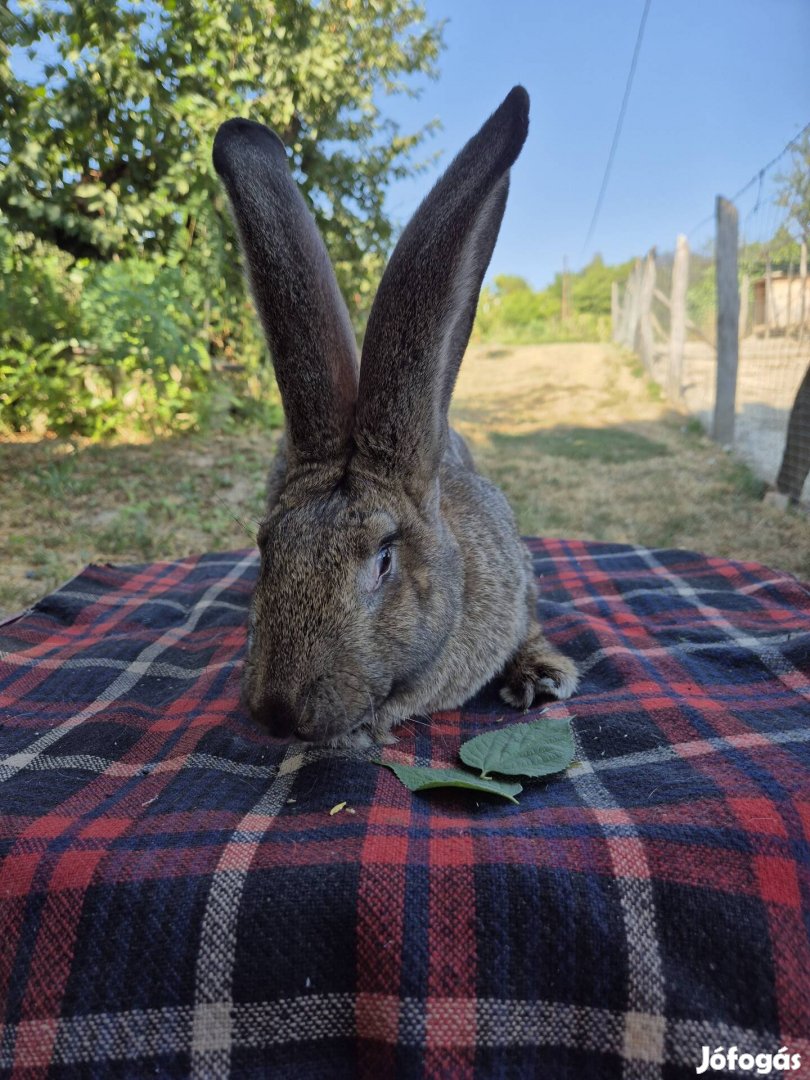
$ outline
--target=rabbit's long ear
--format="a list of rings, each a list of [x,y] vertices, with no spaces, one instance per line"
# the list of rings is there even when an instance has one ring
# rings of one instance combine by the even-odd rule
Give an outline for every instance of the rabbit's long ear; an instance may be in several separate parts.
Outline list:
[[[434,477],[447,438],[447,411],[459,367],[472,327],[480,288],[497,237],[506,202],[510,168],[520,152],[528,131],[528,94],[518,85],[454,160],[415,213],[401,237],[384,274],[369,318],[362,355],[355,436],[358,449],[376,469],[401,475],[418,492]]]
[[[287,436],[292,460],[304,463],[331,459],[341,453],[350,439],[357,391],[358,368],[355,341],[347,309],[342,298],[325,247],[311,215],[290,174],[284,147],[277,135],[261,124],[235,118],[219,127],[213,146],[213,163],[228,192],[255,302],[272,354],[287,423]]]

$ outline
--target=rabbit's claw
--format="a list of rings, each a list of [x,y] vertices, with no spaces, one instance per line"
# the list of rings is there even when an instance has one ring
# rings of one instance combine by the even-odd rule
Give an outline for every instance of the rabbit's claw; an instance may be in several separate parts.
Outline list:
[[[500,692],[501,698],[516,709],[528,710],[538,696],[567,699],[575,692],[579,678],[576,665],[548,642],[536,625],[504,670],[504,683]]]

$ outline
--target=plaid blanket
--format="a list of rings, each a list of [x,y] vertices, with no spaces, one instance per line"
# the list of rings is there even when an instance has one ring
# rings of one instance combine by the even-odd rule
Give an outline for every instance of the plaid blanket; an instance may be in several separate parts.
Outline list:
[[[775,1055],[782,1047],[805,1060],[797,1075],[810,1075],[810,783],[810,594],[798,581],[778,571],[682,551],[532,539],[542,618],[550,638],[581,663],[583,685],[575,700],[550,705],[547,716],[573,715],[578,761],[563,778],[526,784],[519,806],[462,791],[414,795],[362,754],[278,744],[253,727],[237,702],[247,609],[257,561],[245,552],[129,567],[94,566],[0,630],[0,1075],[12,1077],[336,1077],[671,1078],[693,1076],[708,1051]],[[386,761],[455,764],[460,740],[517,718],[489,687],[463,710],[405,724]]]

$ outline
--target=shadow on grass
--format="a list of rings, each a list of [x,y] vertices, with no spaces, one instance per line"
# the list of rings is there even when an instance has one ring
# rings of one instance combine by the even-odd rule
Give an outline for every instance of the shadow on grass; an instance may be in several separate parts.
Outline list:
[[[501,452],[507,455],[512,452],[541,455],[576,461],[596,460],[606,464],[619,464],[672,455],[672,451],[664,444],[641,434],[615,427],[596,428],[559,426],[554,428],[542,429],[520,434],[493,432],[490,437],[493,445]]]

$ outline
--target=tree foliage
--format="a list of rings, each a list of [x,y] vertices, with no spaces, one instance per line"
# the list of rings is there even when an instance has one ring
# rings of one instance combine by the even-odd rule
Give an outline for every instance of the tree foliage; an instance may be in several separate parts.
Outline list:
[[[243,114],[272,126],[282,137],[336,262],[359,269],[366,254],[385,250],[391,229],[382,207],[386,183],[409,169],[409,155],[425,132],[404,135],[381,115],[378,92],[404,90],[408,74],[432,71],[440,44],[439,30],[423,26],[424,11],[414,0],[263,0],[253,3],[242,0],[146,0],[55,3],[50,0],[19,0],[19,16],[11,19],[5,42],[46,54],[41,80],[34,83],[15,79],[6,53],[0,129],[0,207],[15,228],[25,229],[75,255],[93,258],[174,253],[177,246],[216,242],[225,203],[209,161],[212,139],[221,121]]]
[[[361,326],[392,235],[383,200],[389,181],[419,169],[413,155],[428,130],[404,133],[383,113],[386,95],[413,91],[413,76],[434,74],[442,27],[427,24],[420,0],[132,0],[17,0],[0,14],[0,230],[6,229],[5,253],[22,275],[11,322],[8,309],[0,312],[6,346],[17,356],[62,339],[90,365],[140,363],[160,385],[159,371],[194,372],[205,356],[231,364],[258,362],[259,348],[240,277],[237,246],[225,200],[210,162],[212,139],[221,121],[244,115],[274,127],[288,146],[293,170],[323,232],[356,325]],[[50,301],[36,301],[36,293],[62,290],[60,276],[47,273],[58,263],[84,298],[70,328],[43,316]],[[20,77],[20,58],[27,54],[37,77]],[[47,256],[40,282],[33,252]],[[138,297],[162,307],[151,316]]]
[[[536,291],[521,277],[506,275],[496,277],[493,286],[483,288],[476,323],[476,334],[480,340],[503,343],[527,343],[531,342],[608,340],[612,281],[624,281],[633,263],[606,266],[598,253],[584,269],[570,275],[572,309],[564,321],[562,317],[563,274],[557,274],[552,284],[543,290]]]
[[[810,245],[810,131],[805,131],[792,148],[792,164],[788,172],[775,176],[780,188],[776,201],[778,205],[787,209],[787,224],[793,226],[793,234]]]

